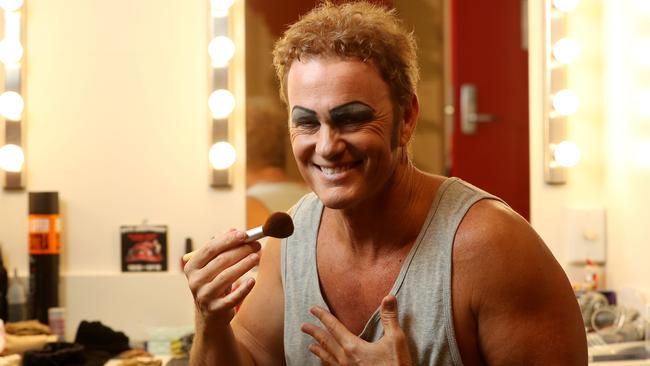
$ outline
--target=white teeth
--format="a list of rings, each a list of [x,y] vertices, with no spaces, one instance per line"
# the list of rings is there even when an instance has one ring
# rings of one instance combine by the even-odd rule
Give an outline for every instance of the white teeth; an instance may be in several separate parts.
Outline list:
[[[323,167],[322,166],[320,167],[322,172],[326,175],[333,175],[339,173],[341,173],[350,169],[350,166],[348,165],[344,166],[341,166],[333,168]]]

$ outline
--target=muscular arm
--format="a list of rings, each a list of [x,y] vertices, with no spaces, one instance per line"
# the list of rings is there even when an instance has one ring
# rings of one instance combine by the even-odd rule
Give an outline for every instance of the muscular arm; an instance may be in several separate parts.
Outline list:
[[[584,328],[575,296],[562,269],[543,242],[525,220],[497,201],[482,200],[470,209],[460,226],[455,240],[453,277],[452,282],[454,319],[462,360],[468,364],[482,363],[492,365],[587,365],[587,350]]]
[[[280,275],[280,241],[275,239],[270,239],[261,253],[258,276],[251,291],[251,283],[244,281],[231,295],[239,291],[246,296],[239,311],[229,323],[217,316],[206,316],[197,311],[196,316],[196,331],[190,358],[192,366],[237,365],[245,366],[280,365],[284,364],[284,354],[282,345],[283,329],[283,291]]]
[[[240,308],[232,323],[233,330],[241,346],[248,350],[248,359],[258,366],[273,365],[284,365],[283,334],[284,310],[284,294],[281,280],[280,263],[281,244],[279,239],[269,238],[262,252],[257,282],[255,286]]]
[[[197,314],[195,335],[192,346],[190,360],[191,366],[204,366],[224,364],[235,365],[253,365],[247,354],[247,350],[239,346],[230,327],[223,329],[214,330],[200,319]],[[219,348],[214,346],[219,344]]]

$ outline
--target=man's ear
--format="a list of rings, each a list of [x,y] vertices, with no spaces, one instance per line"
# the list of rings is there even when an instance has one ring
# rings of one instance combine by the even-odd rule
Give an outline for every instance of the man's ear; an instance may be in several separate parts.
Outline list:
[[[399,146],[403,147],[407,145],[415,131],[417,120],[419,113],[419,101],[416,94],[414,94],[409,105],[404,110],[403,122],[400,133]]]

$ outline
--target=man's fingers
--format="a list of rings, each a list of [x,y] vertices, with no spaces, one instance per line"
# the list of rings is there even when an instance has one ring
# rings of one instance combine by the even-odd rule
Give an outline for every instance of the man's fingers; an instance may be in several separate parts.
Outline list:
[[[314,343],[309,346],[309,351],[319,358],[325,366],[335,365],[339,364],[338,363],[334,357],[328,352],[319,344],[318,343]]]
[[[196,294],[196,300],[205,301],[205,299],[218,298],[229,292],[229,289],[231,285],[245,274],[259,262],[259,253],[252,253],[220,272],[213,274],[211,278],[207,279],[207,282],[200,287]]]
[[[259,253],[252,253],[247,256],[231,266],[225,269],[216,276],[212,282],[217,286],[221,286],[221,284],[226,283],[230,284],[235,282],[258,264],[260,256]]]
[[[207,272],[210,280],[211,280],[217,275],[223,272],[228,268],[239,263],[252,254],[253,253],[258,253],[261,247],[259,243],[255,242],[252,243],[244,244],[221,253],[215,257],[200,270]]]
[[[216,278],[223,279],[222,273],[232,267],[242,262],[248,263],[247,257],[260,250],[260,244],[255,242],[241,245],[221,253],[212,259],[202,268],[191,269],[189,263],[184,269],[191,291],[196,294],[203,286],[215,287],[214,283]],[[234,282],[238,277],[234,279],[228,283]],[[211,288],[206,291],[211,292]],[[205,289],[200,292],[206,292]]]
[[[255,284],[255,280],[253,278],[249,278],[243,282],[235,289],[218,301],[220,307],[227,309],[233,308],[241,303],[250,292]]]
[[[392,334],[397,331],[401,331],[398,314],[397,301],[396,297],[392,295],[387,295],[389,296],[384,297],[381,304],[380,314],[382,323],[386,334],[388,335]]]
[[[320,307],[311,307],[310,311],[325,327],[335,340],[341,347],[346,354],[351,354],[355,353],[360,339],[352,333],[333,315],[328,311]]]
[[[193,252],[191,256],[186,257],[187,261],[184,267],[186,272],[199,268],[203,268],[207,264],[215,257],[221,253],[244,243],[247,236],[245,232],[237,230],[231,230],[210,240],[201,248]]]
[[[301,331],[311,336],[329,355],[335,359],[343,359],[343,351],[341,347],[333,337],[329,333],[324,330],[313,324],[307,323],[301,324]]]

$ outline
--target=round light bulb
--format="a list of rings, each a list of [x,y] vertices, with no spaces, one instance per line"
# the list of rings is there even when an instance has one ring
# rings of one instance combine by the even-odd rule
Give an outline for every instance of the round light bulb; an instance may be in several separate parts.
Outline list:
[[[17,64],[22,59],[23,55],[23,48],[19,41],[8,39],[0,41],[0,62],[6,65],[9,64]]]
[[[210,148],[209,155],[209,160],[214,169],[221,170],[226,169],[232,166],[236,159],[236,152],[234,148],[230,143],[221,141],[216,143]]]
[[[211,3],[212,15],[214,17],[224,17],[228,15],[229,8],[234,4],[234,0],[211,0],[210,3]]]
[[[0,115],[9,120],[15,121],[19,121],[21,117],[24,107],[24,103],[23,99],[20,94],[12,91],[8,91],[0,94]]]
[[[24,154],[22,148],[16,145],[12,144],[7,144],[0,148],[0,169],[4,170],[8,172],[21,172],[24,162]]]
[[[576,9],[579,3],[579,0],[553,0],[553,6],[558,10],[562,12],[570,12]]]
[[[650,66],[650,39],[644,39],[638,43],[638,47],[637,50],[640,64],[646,66]]]
[[[578,56],[580,52],[580,45],[578,41],[574,39],[570,38],[562,38],[555,43],[552,50],[554,58],[561,64],[570,64],[574,62]]]
[[[235,51],[235,46],[232,40],[225,36],[220,36],[213,38],[208,47],[208,52],[211,58],[213,67],[226,67],[234,55]]]
[[[24,0],[0,0],[0,7],[4,9],[6,11],[15,11],[22,7]]]
[[[5,11],[4,16],[4,40],[11,40],[20,41],[21,33],[21,13],[14,11]]]
[[[227,90],[223,89],[218,89],[209,96],[208,103],[210,109],[214,118],[217,119],[222,119],[228,117],[234,109],[235,105],[235,99],[231,92]]]
[[[562,141],[554,147],[554,151],[553,153],[555,162],[559,165],[563,167],[572,167],[578,164],[580,160],[581,156],[581,151],[579,147],[575,142],[571,141]]]
[[[575,114],[579,110],[580,104],[580,99],[578,95],[572,90],[565,89],[559,91],[553,96],[552,101],[553,106],[556,111],[560,114],[564,116],[569,116]]]

